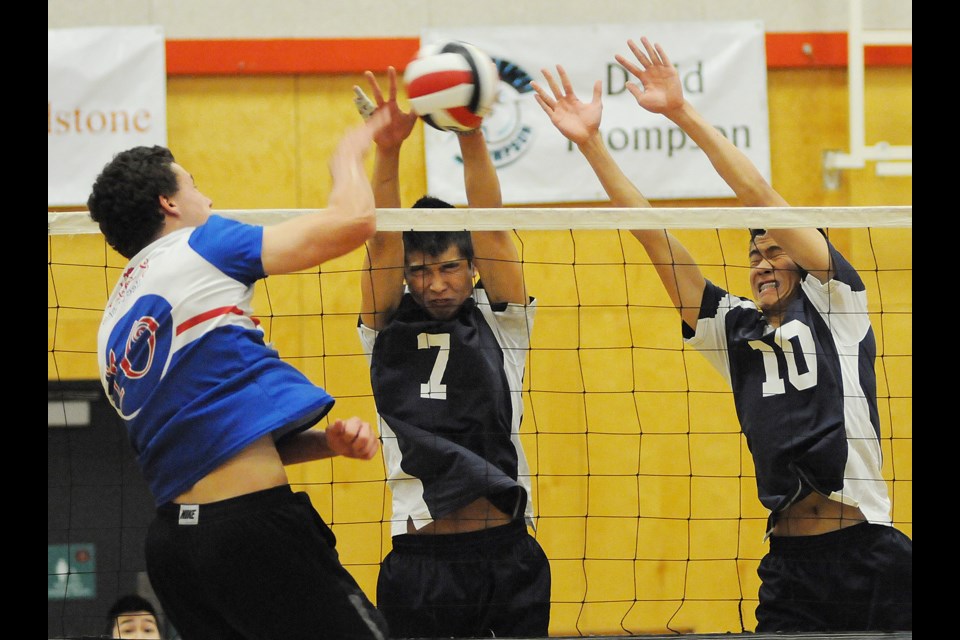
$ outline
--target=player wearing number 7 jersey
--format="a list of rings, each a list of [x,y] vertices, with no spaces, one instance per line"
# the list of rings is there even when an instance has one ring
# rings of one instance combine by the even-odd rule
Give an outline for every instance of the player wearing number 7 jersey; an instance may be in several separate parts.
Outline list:
[[[750,282],[755,301],[731,294],[705,278],[689,252],[666,230],[635,230],[681,318],[684,340],[706,356],[731,385],[737,414],[755,464],[759,499],[769,511],[767,529],[771,547],[761,563],[757,632],[903,630],[912,629],[912,540],[892,526],[890,501],[882,471],[874,364],[876,349],[864,284],[852,266],[817,228],[751,230],[749,248]],[[684,99],[678,73],[660,46],[643,39],[644,48],[628,43],[639,65],[618,54],[615,59],[643,84],[627,83],[627,88],[644,109],[667,116],[706,153],[712,164],[745,206],[787,206],[746,157]],[[599,132],[602,107],[600,82],[595,83],[593,99],[588,105],[578,100],[562,67],[558,67],[560,84],[544,69],[550,93],[535,82],[536,99],[556,127],[582,151],[615,206],[646,207],[651,206],[613,160]]]
[[[378,231],[370,240],[361,280],[360,338],[370,359],[372,388],[379,418],[388,483],[392,494],[392,549],[381,563],[376,600],[395,637],[512,637],[548,635],[551,569],[542,548],[527,529],[535,524],[529,470],[518,434],[523,415],[521,390],[536,301],[526,296],[520,259],[509,231],[403,232]],[[390,95],[385,99],[372,72],[366,76],[376,101],[372,109],[391,111],[391,126],[378,133],[372,183],[377,207],[399,208],[399,152],[417,117],[400,111],[396,99],[396,73],[390,68]],[[463,158],[467,199],[471,207],[500,207],[500,185],[481,130],[457,137]],[[427,196],[418,200],[414,208],[449,208],[449,203]]]

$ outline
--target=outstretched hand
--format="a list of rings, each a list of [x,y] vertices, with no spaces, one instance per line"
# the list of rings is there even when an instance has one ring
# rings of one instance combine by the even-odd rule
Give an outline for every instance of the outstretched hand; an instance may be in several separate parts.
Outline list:
[[[379,448],[379,441],[376,434],[369,423],[355,416],[345,420],[338,419],[325,429],[327,446],[332,451],[341,456],[366,460],[373,458]]]
[[[377,113],[367,119],[363,125],[353,127],[347,130],[339,141],[335,151],[331,156],[328,164],[335,186],[340,183],[349,184],[351,180],[362,179],[365,184],[367,182],[364,164],[364,160],[373,142],[384,130],[389,125],[387,113]]]
[[[535,99],[563,135],[576,144],[582,144],[598,131],[601,120],[602,110],[601,94],[602,84],[599,80],[594,83],[592,102],[584,103],[576,96],[567,74],[561,65],[556,66],[561,85],[559,85],[547,69],[541,70],[552,93],[547,93],[539,83],[533,81],[529,84],[536,92]]]
[[[356,95],[355,101],[362,116],[366,118],[378,111],[386,111],[389,116],[389,123],[378,131],[374,137],[374,141],[379,148],[387,148],[398,147],[410,135],[417,119],[416,113],[401,110],[397,101],[397,73],[394,67],[389,66],[387,70],[389,82],[389,98],[385,99],[375,75],[370,71],[364,72],[373,97],[371,101],[359,86],[354,85],[354,91]]]
[[[664,114],[682,106],[685,101],[678,72],[659,43],[652,45],[646,37],[642,37],[643,50],[631,39],[627,43],[640,65],[636,64],[620,54],[615,55],[616,61],[641,82],[642,88],[633,82],[626,82],[626,88],[635,98],[640,106],[650,112]]]

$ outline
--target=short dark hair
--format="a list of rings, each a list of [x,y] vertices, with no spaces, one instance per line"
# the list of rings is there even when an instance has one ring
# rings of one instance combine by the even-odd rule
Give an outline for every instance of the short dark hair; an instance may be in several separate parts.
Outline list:
[[[175,162],[173,154],[168,148],[156,145],[135,147],[119,153],[105,166],[94,182],[87,204],[91,218],[96,222],[109,245],[129,260],[158,236],[164,224],[164,216],[159,203],[159,196],[173,196],[178,190],[177,178],[171,166]]]
[[[469,263],[473,264],[474,254],[471,232],[465,231],[404,231],[402,235],[405,258],[410,252],[418,251],[432,257],[439,256],[451,246],[456,246],[462,257],[467,259]],[[425,195],[414,204],[412,208],[455,208],[454,206],[438,198]]]
[[[757,236],[766,234],[768,230],[761,228],[752,228],[748,230],[750,234],[750,240],[753,241]],[[818,228],[818,230],[825,238],[829,238],[824,228]]]
[[[412,208],[455,208],[454,205],[435,197],[427,195],[425,195],[415,202]]]
[[[121,615],[134,612],[145,611],[153,615],[159,625],[159,620],[154,605],[147,599],[137,594],[127,594],[118,598],[110,608],[107,613],[105,634],[108,638],[112,636],[116,618]]]

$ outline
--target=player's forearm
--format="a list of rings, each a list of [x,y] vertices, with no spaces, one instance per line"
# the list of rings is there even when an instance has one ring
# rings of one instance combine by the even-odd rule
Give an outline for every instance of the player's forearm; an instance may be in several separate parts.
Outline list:
[[[295,464],[328,458],[337,454],[328,447],[326,435],[322,429],[315,427],[308,430],[282,438],[276,445],[279,454],[284,465]]]
[[[603,141],[601,134],[597,131],[578,147],[596,174],[602,186],[610,199],[612,205],[618,207],[651,207],[650,203],[627,177],[613,158]]]
[[[346,254],[362,245],[376,232],[376,213],[370,188],[365,175],[351,184],[335,183],[327,208],[318,212],[304,215],[264,228],[261,256],[264,271],[269,275],[294,272],[318,265]]]
[[[705,153],[717,172],[732,189],[744,206],[784,206],[788,204],[771,186],[748,157],[715,127],[708,123],[700,113],[688,102],[684,101],[683,105],[665,115],[690,137]]]
[[[812,274],[822,283],[827,281],[832,275],[830,254],[827,241],[817,228],[797,228],[795,229],[768,229],[767,234],[801,267]]]
[[[458,140],[464,163],[464,180],[467,199],[469,206],[477,208],[496,208],[502,206],[502,195],[499,180],[484,137],[481,130],[467,134],[458,135]]]
[[[630,232],[642,243],[668,295],[688,325],[695,328],[705,285],[704,276],[692,256],[679,240],[667,231],[659,228],[659,230],[634,230]]]
[[[399,169],[400,145],[389,148],[378,148],[375,154],[373,174],[371,180],[376,206],[380,208],[399,208],[401,204],[399,177]]]

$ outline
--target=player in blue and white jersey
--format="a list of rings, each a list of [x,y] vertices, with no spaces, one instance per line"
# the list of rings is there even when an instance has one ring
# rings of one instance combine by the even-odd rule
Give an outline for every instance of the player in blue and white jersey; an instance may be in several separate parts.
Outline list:
[[[256,282],[268,276],[308,269],[360,247],[377,228],[373,197],[363,164],[374,136],[390,119],[385,113],[346,133],[329,161],[332,189],[326,210],[265,227],[246,224],[212,214],[212,201],[200,192],[193,179],[164,146],[136,147],[117,154],[97,177],[87,204],[108,243],[129,261],[107,302],[98,337],[99,372],[105,393],[126,426],[130,442],[158,508],[145,542],[148,577],[168,617],[185,640],[258,638],[282,640],[328,638],[383,640],[389,633],[383,619],[338,559],[334,535],[304,493],[291,491],[284,465],[340,455],[369,461],[379,449],[375,429],[359,417],[331,420],[327,429],[311,428],[327,416],[336,401],[267,345],[251,304]]]
[[[372,388],[377,409],[388,482],[392,495],[392,549],[381,562],[376,601],[396,637],[526,637],[548,635],[550,604],[550,567],[545,553],[528,529],[535,527],[530,472],[518,435],[523,416],[522,384],[536,302],[526,295],[519,255],[509,232],[378,232],[367,243],[368,252],[361,277],[360,338],[370,359]],[[417,116],[400,111],[396,99],[396,72],[390,68],[390,92],[385,99],[372,72],[365,74],[376,101],[360,111],[390,111],[392,125],[377,134],[373,181],[377,207],[400,208],[399,159],[401,146],[412,130]],[[501,207],[500,185],[481,130],[458,136],[464,167],[467,198],[471,207]],[[413,207],[446,208],[451,204],[424,196]]]
[[[912,629],[912,540],[892,526],[891,506],[882,470],[874,363],[876,348],[864,284],[854,268],[817,228],[751,230],[749,242],[750,282],[754,301],[731,294],[705,278],[690,253],[666,230],[632,230],[645,248],[681,318],[684,341],[704,354],[731,385],[737,414],[755,464],[759,499],[769,511],[767,534],[771,545],[761,564],[757,632],[892,631]],[[627,42],[639,65],[618,54],[615,59],[641,82],[626,85],[642,108],[665,115],[698,145],[745,206],[788,206],[743,153],[706,120],[684,99],[678,73],[660,46],[642,38],[643,47]],[[599,80],[590,104],[578,100],[562,67],[557,66],[560,84],[544,69],[550,92],[533,82],[538,102],[556,127],[579,148],[595,172],[615,207],[650,207],[650,203],[620,170],[599,133],[602,107]]]

